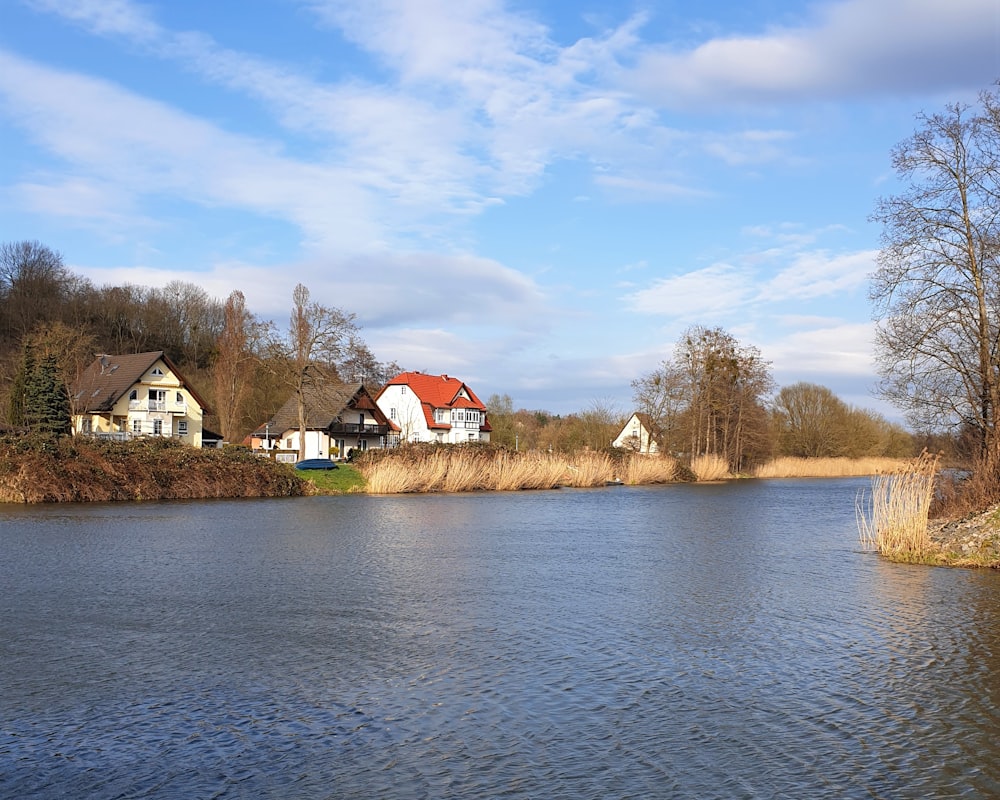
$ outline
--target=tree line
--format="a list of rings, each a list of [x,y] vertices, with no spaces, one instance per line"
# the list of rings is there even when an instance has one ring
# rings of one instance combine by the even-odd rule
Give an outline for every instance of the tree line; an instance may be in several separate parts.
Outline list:
[[[875,317],[879,394],[904,412],[918,438],[873,412],[848,406],[825,387],[802,382],[775,390],[768,361],[723,329],[695,326],[684,333],[670,357],[632,383],[634,407],[648,418],[663,449],[681,455],[719,454],[737,473],[775,455],[818,456],[909,455],[916,443],[948,448],[978,461],[977,473],[998,493],[1000,472],[1000,95],[995,87],[981,93],[976,104],[953,103],[937,114],[918,113],[916,131],[892,150],[891,161],[902,190],[877,200],[872,220],[882,225],[882,242],[869,290]],[[312,302],[305,286],[295,288],[290,324],[285,332],[251,314],[238,290],[221,302],[196,285],[175,281],[160,289],[127,285],[98,287],[67,269],[60,254],[38,242],[0,244],[0,381],[8,396],[0,422],[24,421],[40,404],[28,394],[54,382],[53,371],[65,383],[99,353],[165,351],[216,410],[220,432],[230,441],[238,440],[294,393],[302,399],[305,383],[327,374],[376,389],[401,368],[393,362],[379,362],[361,338],[353,314]],[[599,403],[565,418],[542,411],[515,410],[509,395],[493,395],[487,403],[494,441],[514,448],[564,450],[606,447],[628,415]]]
[[[724,329],[695,326],[682,333],[671,357],[632,382],[633,407],[650,429],[659,451],[686,459],[709,454],[724,458],[733,473],[744,473],[776,457],[910,457],[920,442],[906,429],[875,412],[850,406],[824,386],[802,382],[781,388],[775,395],[770,366],[757,348],[744,345]],[[624,415],[603,403],[594,403],[585,411],[560,418],[543,411],[515,410],[509,395],[492,395],[487,402],[492,429],[491,442],[510,447],[571,451],[584,448],[605,449],[621,430],[631,412]],[[631,446],[640,450],[643,444],[637,440]]]
[[[67,269],[60,254],[35,241],[0,244],[0,371],[8,400],[0,412],[7,424],[62,432],[72,401],[68,387],[98,353],[124,354],[163,349],[214,411],[207,423],[228,441],[240,441],[291,396],[298,398],[300,428],[304,426],[308,385],[332,377],[365,384],[373,393],[403,368],[392,361],[379,361],[364,342],[353,314],[315,302],[304,285],[295,286],[287,330],[252,314],[238,289],[221,302],[196,285],[175,280],[161,289],[128,285],[98,287]],[[776,455],[899,455],[911,445],[905,431],[870,412],[848,408],[825,388],[806,385],[786,386],[774,398],[770,366],[756,348],[746,347],[720,328],[693,327],[683,334],[673,357],[632,383],[635,408],[651,419],[662,448],[679,455],[721,454],[737,473]],[[597,400],[580,412],[562,416],[539,410],[514,409],[510,395],[492,395],[487,403],[493,443],[514,448],[567,452],[607,448],[630,415]]]
[[[98,353],[125,354],[163,350],[213,410],[206,423],[229,441],[240,441],[293,394],[302,400],[307,383],[329,377],[377,388],[401,370],[396,363],[379,361],[362,338],[354,314],[313,301],[307,288],[299,284],[293,292],[289,325],[284,329],[252,313],[238,289],[221,302],[197,285],[174,280],[161,289],[126,284],[98,286],[68,269],[60,253],[36,241],[0,243],[0,393],[8,400],[0,406],[0,423],[61,431],[65,427],[51,419],[65,414],[51,410],[54,403],[72,404],[69,387]],[[47,409],[45,424],[35,418],[42,407]],[[39,403],[39,391],[46,395],[46,403]]]

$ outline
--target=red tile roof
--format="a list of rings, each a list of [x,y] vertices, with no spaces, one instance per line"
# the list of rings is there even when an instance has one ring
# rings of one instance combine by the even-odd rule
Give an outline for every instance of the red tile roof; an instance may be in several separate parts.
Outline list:
[[[447,375],[433,375],[417,372],[404,372],[392,379],[387,385],[407,385],[422,402],[434,408],[471,408],[485,411],[485,406],[470,388],[461,381]],[[467,397],[461,396],[463,389]]]

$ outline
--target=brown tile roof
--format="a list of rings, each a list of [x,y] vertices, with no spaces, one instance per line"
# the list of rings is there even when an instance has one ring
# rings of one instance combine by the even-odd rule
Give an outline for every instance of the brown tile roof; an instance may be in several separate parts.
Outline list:
[[[347,384],[334,381],[329,381],[320,385],[307,387],[304,393],[306,401],[306,422],[308,430],[326,429],[346,412],[363,408],[369,411],[379,423],[384,425],[388,423],[364,386],[359,383]],[[266,424],[259,426],[253,435],[263,435],[269,430],[272,435],[276,436],[288,430],[297,429],[299,425],[297,400],[294,393]],[[351,422],[355,420],[339,419],[343,422]]]
[[[98,356],[72,385],[71,395],[76,413],[109,413],[122,395],[133,387],[158,360],[162,361],[203,409],[207,408],[205,403],[185,379],[178,369],[161,350],[135,354]]]

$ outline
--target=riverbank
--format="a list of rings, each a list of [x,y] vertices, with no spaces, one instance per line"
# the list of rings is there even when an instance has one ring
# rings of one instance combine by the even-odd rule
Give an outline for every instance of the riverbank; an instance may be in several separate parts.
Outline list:
[[[212,450],[193,449],[168,439],[155,438],[116,442],[80,438],[0,437],[0,502],[34,503],[57,502],[102,502],[148,500],[292,496],[355,493],[386,494],[442,492],[511,491],[565,487],[588,488],[609,485],[640,485],[733,479],[724,460],[716,456],[697,457],[689,467],[670,457],[649,456],[625,451],[561,453],[514,452],[499,448],[409,446],[393,451],[367,451],[353,465],[345,464],[333,471],[297,473],[288,466],[262,459],[241,447]],[[785,459],[765,464],[751,477],[837,477],[868,474],[886,468],[886,459],[877,463],[844,459]]]
[[[1000,505],[995,505],[985,511],[957,520],[931,520],[928,524],[928,534],[932,547],[932,554],[936,562],[944,565],[1000,568]]]
[[[314,493],[313,485],[298,476],[287,466],[260,459],[244,448],[216,450],[191,448],[168,439],[154,438],[133,440],[128,442],[109,442],[80,438],[13,437],[0,439],[0,502],[31,503],[64,502],[102,502],[183,499],[299,496]]]

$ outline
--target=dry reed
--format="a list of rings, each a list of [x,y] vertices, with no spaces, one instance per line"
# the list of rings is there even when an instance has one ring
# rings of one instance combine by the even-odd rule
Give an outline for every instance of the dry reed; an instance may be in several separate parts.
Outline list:
[[[716,454],[705,454],[692,458],[691,465],[691,470],[696,476],[698,481],[712,481],[723,480],[731,477],[729,470],[727,461],[722,457]]]
[[[575,456],[567,466],[565,477],[565,485],[580,488],[587,488],[606,485],[615,478],[614,464],[609,456],[605,453],[585,452]]]
[[[934,492],[935,479],[939,468],[939,456],[925,452],[905,466],[889,472],[873,476],[870,494],[860,494],[856,506],[856,511],[862,548],[892,557],[923,554],[932,548],[927,529],[928,514]]]
[[[619,480],[628,485],[641,485],[666,483],[676,480],[678,471],[678,465],[675,459],[665,456],[647,456],[632,454],[622,461],[618,476]]]
[[[894,459],[881,457],[849,458],[810,458],[780,457],[759,466],[754,471],[754,477],[767,478],[820,477],[818,478],[864,476],[890,472],[904,468],[909,462],[903,459]]]
[[[617,482],[633,485],[664,483],[680,480],[681,469],[675,459],[663,456],[655,457],[627,454],[615,456],[604,452],[586,451],[569,456],[556,453],[496,451],[448,447],[437,449],[403,448],[363,459],[355,464],[366,480],[366,491],[375,494],[428,492],[513,491],[561,487],[590,488]],[[728,476],[724,461],[718,459],[705,463],[712,480]]]

